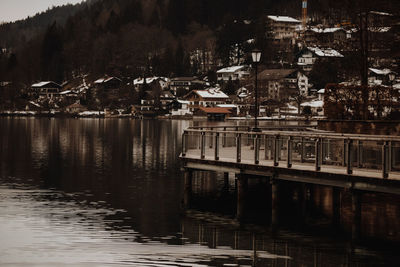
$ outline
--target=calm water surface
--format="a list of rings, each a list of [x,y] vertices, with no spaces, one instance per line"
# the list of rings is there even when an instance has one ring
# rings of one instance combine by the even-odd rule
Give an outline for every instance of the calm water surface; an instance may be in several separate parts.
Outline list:
[[[115,119],[78,119],[0,118],[0,265],[21,266],[204,266],[360,266],[395,265],[398,261],[394,248],[373,249],[368,247],[357,247],[354,254],[349,252],[347,241],[330,237],[282,231],[278,236],[270,234],[260,227],[239,228],[229,219],[217,218],[206,213],[195,213],[185,217],[181,214],[182,180],[179,159],[182,130],[192,124],[187,121],[163,121]]]

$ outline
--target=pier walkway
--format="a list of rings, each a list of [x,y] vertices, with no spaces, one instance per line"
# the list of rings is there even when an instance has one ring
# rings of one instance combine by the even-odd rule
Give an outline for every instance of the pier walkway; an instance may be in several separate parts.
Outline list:
[[[262,132],[253,132],[249,127],[214,127],[190,128],[184,131],[182,141],[182,151],[181,158],[186,169],[216,171],[239,174],[273,177],[275,179],[330,186],[367,191],[400,194],[400,137],[389,136],[342,134],[320,131],[302,126],[276,126],[262,129]]]

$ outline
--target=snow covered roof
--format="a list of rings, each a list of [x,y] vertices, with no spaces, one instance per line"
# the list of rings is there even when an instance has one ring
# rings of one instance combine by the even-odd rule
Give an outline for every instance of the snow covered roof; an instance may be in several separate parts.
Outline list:
[[[311,51],[317,55],[317,56],[322,57],[345,57],[342,54],[337,51],[333,49],[327,48],[329,49],[324,49],[316,47],[307,47],[307,49]]]
[[[305,102],[300,105],[303,106],[309,106],[313,108],[317,108],[325,106],[324,105],[324,101],[320,100],[314,100],[316,101]]]
[[[149,84],[153,83],[153,82],[158,80],[160,79],[165,81],[166,78],[160,77],[149,77],[147,78],[146,79],[146,83]],[[142,85],[144,82],[144,78],[138,78],[133,81],[134,85]]]
[[[217,107],[228,108],[237,108],[237,105],[233,104],[220,104],[218,105],[217,106]]]
[[[35,102],[31,101],[28,102],[34,106],[41,108],[41,105]]]
[[[178,98],[177,102],[181,104],[190,104],[190,101],[183,100],[179,100]]]
[[[243,66],[232,66],[224,68],[221,69],[216,72],[218,73],[233,73],[242,69],[246,67],[242,65]]]
[[[61,85],[58,84],[54,82],[50,81],[43,81],[32,85],[31,87],[36,88],[40,88],[45,86],[49,86],[50,85],[54,87],[61,88]]]
[[[194,90],[194,92],[203,98],[230,98],[226,94],[218,89],[211,88],[213,89],[201,90]]]
[[[367,29],[371,32],[378,33],[385,33],[390,31],[391,29],[391,27],[370,27]]]
[[[390,69],[383,69],[369,68],[370,71],[378,75],[387,75],[392,72]]]
[[[324,94],[325,93],[325,89],[324,88],[319,90],[316,92],[319,94]]]
[[[68,90],[60,92],[60,95],[64,95],[68,94],[72,92],[71,90]]]
[[[268,18],[274,21],[279,22],[297,23],[300,23],[300,21],[291,17],[286,16],[282,16],[268,15]]]
[[[93,83],[98,84],[106,83],[114,79],[116,79],[120,81],[122,81],[118,78],[114,77],[103,77],[105,78],[101,78],[97,80]]]
[[[345,31],[344,30],[344,29],[339,27],[327,28],[322,29],[322,28],[313,27],[311,28],[310,29],[310,30],[316,33],[331,33],[341,30]]]
[[[384,16],[394,16],[392,14],[384,12],[376,11],[370,11],[371,14],[379,15]]]

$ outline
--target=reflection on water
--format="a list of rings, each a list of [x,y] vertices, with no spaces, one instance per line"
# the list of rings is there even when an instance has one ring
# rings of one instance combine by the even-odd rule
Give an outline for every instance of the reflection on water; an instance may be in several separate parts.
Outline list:
[[[317,234],[305,235],[283,232],[276,236],[259,227],[248,226],[245,230],[229,218],[225,220],[205,213],[183,217],[181,211],[182,180],[179,159],[182,130],[191,124],[187,121],[148,121],[112,119],[60,119],[0,118],[0,265],[75,266],[115,266],[122,265],[145,266],[338,266],[366,265],[374,266],[397,262],[398,258],[389,251],[385,252],[358,247],[355,254],[349,254],[346,241],[321,238]],[[221,180],[201,177],[194,186],[205,193],[221,185]],[[228,192],[228,204],[234,203],[232,192]]]

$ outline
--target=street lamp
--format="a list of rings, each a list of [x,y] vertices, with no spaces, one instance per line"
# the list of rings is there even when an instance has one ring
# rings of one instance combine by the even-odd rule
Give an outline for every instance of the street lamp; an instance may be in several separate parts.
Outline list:
[[[262,129],[258,128],[258,116],[259,112],[258,99],[258,90],[257,83],[258,65],[259,61],[260,63],[261,57],[261,50],[255,49],[251,52],[252,56],[252,60],[255,65],[255,126],[253,129],[254,132],[261,132],[261,130]]]

